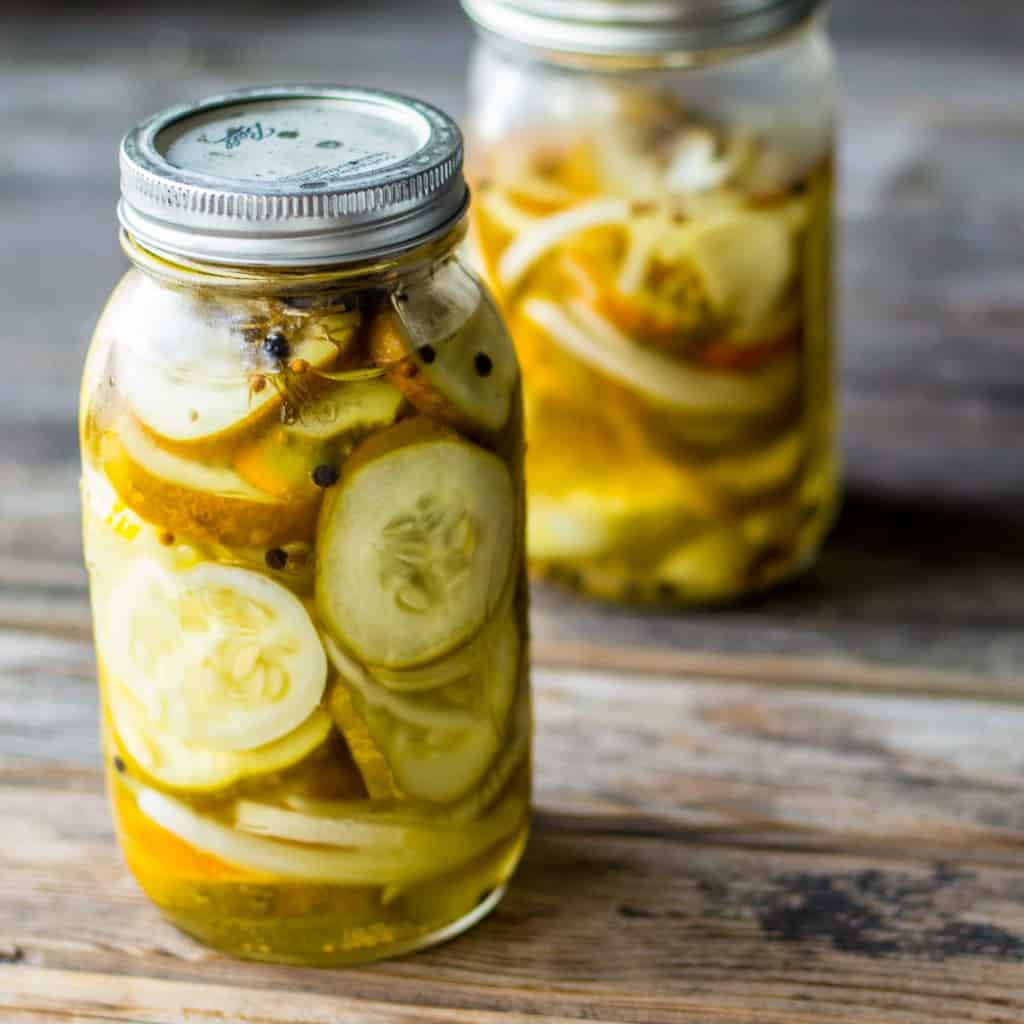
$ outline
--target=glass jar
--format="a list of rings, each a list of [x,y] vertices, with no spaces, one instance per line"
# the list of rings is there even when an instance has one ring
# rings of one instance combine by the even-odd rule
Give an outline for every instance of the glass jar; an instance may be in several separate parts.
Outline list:
[[[134,266],[117,286],[99,322],[86,364],[81,403],[84,529],[101,689],[108,780],[121,847],[140,885],[174,924],[211,945],[243,957],[321,965],[369,960],[439,942],[473,923],[497,902],[526,842],[530,784],[521,394],[515,353],[492,300],[458,256],[467,205],[459,131],[445,115],[422,104],[366,90],[308,88],[252,90],[173,110],[136,128],[122,144],[122,242]]]
[[[621,0],[463,0],[481,30],[470,77],[469,160],[475,191],[473,245],[505,312],[523,366],[526,409],[529,555],[536,571],[605,598],[688,604],[736,599],[790,576],[811,562],[836,512],[837,486],[832,376],[833,60],[816,0],[676,0],[639,4]]]

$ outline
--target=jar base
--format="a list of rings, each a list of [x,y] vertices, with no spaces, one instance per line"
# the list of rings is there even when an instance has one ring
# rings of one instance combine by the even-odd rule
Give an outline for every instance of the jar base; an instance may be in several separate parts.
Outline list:
[[[296,966],[329,968],[359,965],[410,954],[448,941],[468,930],[485,918],[501,901],[507,890],[507,883],[503,883],[488,893],[473,907],[456,920],[428,931],[376,945],[356,945],[352,948],[324,948],[319,952],[305,950],[293,954],[255,942],[238,945],[224,941],[219,935],[220,928],[214,933],[190,915],[161,908],[161,915],[179,930],[205,945],[239,959]]]
[[[553,560],[530,560],[530,574],[532,578],[601,602],[644,608],[693,609],[735,606],[756,598],[787,584],[809,570],[816,562],[825,539],[837,520],[841,503],[837,489],[828,499],[804,510],[804,523],[795,542],[788,547],[765,551],[756,575],[743,580],[735,585],[681,585],[661,579],[657,574],[635,570],[624,564],[576,563]]]

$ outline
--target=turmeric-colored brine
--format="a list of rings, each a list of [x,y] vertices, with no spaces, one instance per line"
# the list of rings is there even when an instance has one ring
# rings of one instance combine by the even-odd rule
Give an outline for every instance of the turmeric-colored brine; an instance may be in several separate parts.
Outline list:
[[[780,173],[778,154],[752,137],[712,129],[671,104],[638,105],[634,99],[611,125],[563,139],[521,137],[482,149],[478,165],[474,242],[513,331],[524,373],[528,440],[529,548],[532,564],[543,574],[604,597],[670,603],[727,600],[761,588],[799,569],[813,555],[833,515],[836,483],[831,382],[830,243],[832,176],[828,155]]]
[[[494,305],[455,251],[463,237],[464,185],[431,236],[382,253],[306,265],[229,265],[209,259],[210,246],[235,244],[246,224],[190,237],[196,253],[157,253],[160,227],[144,222],[123,240],[134,266],[117,287],[97,327],[84,374],[81,404],[84,532],[102,697],[104,747],[116,826],[128,866],[168,919],[197,938],[237,956],[314,965],[356,963],[429,945],[469,926],[497,902],[523,850],[529,819],[530,737],[524,540],[521,389],[515,352]],[[329,114],[339,135],[386,103],[454,134],[454,126],[431,108],[409,112],[403,99],[332,89],[312,103],[301,89],[290,120],[285,90],[238,99],[262,112],[262,135],[286,139],[274,162],[310,158],[290,151]],[[237,104],[210,100],[197,127],[177,128],[167,149],[216,137],[209,118],[241,119]],[[302,218],[289,228],[283,258],[293,260]],[[353,229],[341,214],[334,245],[344,248]],[[308,245],[325,244],[322,211]]]

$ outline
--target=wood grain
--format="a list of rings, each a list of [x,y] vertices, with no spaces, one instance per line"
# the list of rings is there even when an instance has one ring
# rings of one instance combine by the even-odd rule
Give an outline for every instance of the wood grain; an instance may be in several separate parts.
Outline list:
[[[91,649],[84,641],[7,631],[0,641],[0,1006],[45,1019],[295,1021],[597,1020],[646,1022],[1019,1021],[1024,1015],[1024,816],[1019,745],[1024,709],[985,702],[760,686],[739,680],[622,675],[581,670],[537,671],[538,816],[527,858],[504,904],[474,932],[440,949],[383,965],[337,973],[243,964],[207,951],[164,924],[124,871],[110,832],[98,751]]]

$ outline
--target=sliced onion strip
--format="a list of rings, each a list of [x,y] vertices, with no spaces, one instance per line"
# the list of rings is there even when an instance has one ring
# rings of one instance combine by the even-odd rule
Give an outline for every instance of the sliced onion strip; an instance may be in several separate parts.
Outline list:
[[[560,305],[547,300],[531,299],[524,304],[524,312],[557,344],[583,362],[639,392],[651,400],[681,412],[705,414],[759,415],[774,412],[791,396],[798,380],[798,359],[794,353],[781,356],[767,369],[744,375],[703,370],[684,365],[638,345],[609,321],[579,299]]]
[[[501,285],[506,288],[514,287],[536,262],[566,239],[582,231],[605,225],[626,223],[630,214],[630,202],[622,199],[601,199],[582,204],[560,213],[538,220],[535,226],[519,235],[504,251],[498,263],[497,276]]]

